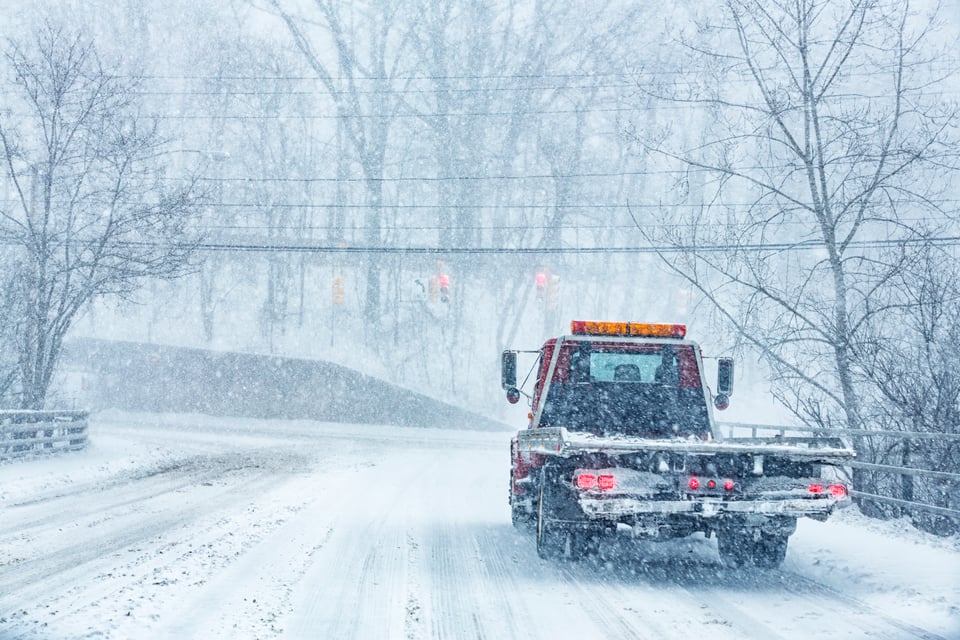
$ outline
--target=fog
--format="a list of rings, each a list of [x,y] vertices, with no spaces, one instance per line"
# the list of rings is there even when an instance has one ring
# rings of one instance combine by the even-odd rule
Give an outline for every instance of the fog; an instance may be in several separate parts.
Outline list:
[[[152,0],[0,2],[0,638],[156,637],[587,638],[959,637],[960,239],[959,8],[955,3],[848,0],[601,1],[517,0]]]
[[[868,7],[812,3],[806,18],[774,3],[681,4],[493,2],[174,2],[3,3],[5,58],[2,114],[6,170],[1,181],[5,315],[0,327],[4,402],[9,407],[48,408],[89,404],[79,365],[60,366],[61,346],[82,338],[323,361],[515,427],[524,424],[526,407],[504,404],[498,385],[499,354],[504,348],[534,349],[578,319],[684,322],[707,356],[738,356],[737,393],[727,417],[851,429],[957,433],[956,149],[956,7],[884,2]],[[912,450],[880,439],[855,443],[866,459],[947,469],[956,463],[953,449]],[[32,91],[71,67],[78,74],[57,102]],[[898,494],[897,481],[874,481],[876,491]]]

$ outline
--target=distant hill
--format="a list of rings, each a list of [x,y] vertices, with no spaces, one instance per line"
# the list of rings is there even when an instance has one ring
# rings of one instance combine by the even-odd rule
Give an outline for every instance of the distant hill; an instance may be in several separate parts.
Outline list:
[[[340,365],[324,361],[206,350],[142,343],[80,338],[69,341],[64,350],[63,366],[82,371],[84,401],[93,409],[115,408],[124,410],[162,412],[194,412],[214,415],[264,418],[309,419],[323,421],[484,430],[509,430],[507,425]]]

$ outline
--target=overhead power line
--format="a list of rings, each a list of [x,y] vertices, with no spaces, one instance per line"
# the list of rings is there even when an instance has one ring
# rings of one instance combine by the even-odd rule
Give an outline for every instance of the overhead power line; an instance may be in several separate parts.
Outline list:
[[[185,113],[171,114],[153,114],[152,117],[159,120],[273,120],[303,120],[398,119],[402,120],[441,117],[455,118],[459,117],[482,118],[512,117],[521,116],[525,117],[590,113],[640,113],[646,109],[630,107],[583,107],[578,109],[530,110],[507,111],[436,112],[412,112],[381,114],[363,113],[340,114],[336,113],[318,114],[299,113],[283,114],[278,113],[248,114]],[[665,110],[678,110],[703,109],[698,105],[672,104],[658,108]]]
[[[430,75],[396,75],[392,77],[356,75],[336,75],[329,78],[334,81],[377,82],[409,82],[426,81],[430,82],[459,80],[476,81],[499,80],[517,80],[526,81],[542,79],[557,80],[609,78],[631,79],[635,78],[692,77],[697,74],[688,70],[676,69],[666,69],[659,67],[655,70],[640,70],[559,72],[486,74],[474,73]],[[124,75],[116,77],[121,77],[148,80],[169,80],[176,81],[191,80],[216,81],[322,81],[316,74],[222,74],[145,74],[136,76]],[[849,77],[888,77],[893,74],[893,70],[871,69],[850,69],[845,75]],[[924,70],[931,74],[948,73],[956,73],[956,68],[949,65],[941,67],[928,67]],[[773,71],[775,68],[766,68],[759,71]],[[752,81],[749,77],[744,77],[743,81]]]
[[[617,83],[613,84],[555,84],[551,85],[541,84],[528,84],[513,86],[501,86],[443,87],[442,91],[435,87],[427,88],[396,88],[365,90],[365,89],[329,91],[324,88],[320,88],[312,90],[300,89],[272,90],[263,88],[235,90],[231,88],[200,90],[185,89],[181,90],[146,89],[134,91],[138,95],[179,96],[221,96],[225,95],[236,96],[288,96],[343,95],[433,95],[439,93],[483,93],[553,91],[557,90],[632,89],[636,89],[637,85],[633,83]]]
[[[375,113],[260,113],[256,114],[240,113],[156,113],[150,116],[158,120],[181,121],[221,120],[255,120],[270,121],[275,120],[308,121],[347,120],[353,119],[370,120],[375,119],[402,120],[432,118],[478,118],[533,117],[590,113],[595,114],[638,114],[656,111],[689,111],[702,112],[712,105],[708,102],[686,103],[665,101],[653,107],[635,106],[612,107],[588,106],[566,109],[538,109],[458,112],[454,111],[437,112],[427,111],[396,112],[383,114]],[[762,109],[766,105],[745,103],[744,107]],[[784,109],[783,113],[791,110],[799,112],[804,107],[797,105],[791,109]],[[724,105],[726,109],[741,109],[738,105]],[[870,97],[863,100],[886,100],[882,97]],[[32,114],[17,114],[17,117],[32,117]],[[948,94],[937,94],[941,97]]]
[[[808,210],[796,204],[787,206],[783,202],[772,201],[766,203],[752,202],[716,202],[712,203],[678,202],[605,203],[601,202],[559,203],[542,202],[436,203],[408,203],[384,202],[377,207],[385,211],[423,211],[428,212],[461,210],[488,211],[547,211],[562,210],[587,213],[606,211],[623,212],[633,210],[673,211],[678,210],[718,210],[774,207],[785,213]],[[210,209],[252,209],[258,211],[295,210],[364,210],[375,208],[373,204],[362,202],[339,203],[335,202],[282,202],[254,201],[204,201],[203,206]],[[960,204],[960,198],[927,198],[922,200],[906,198],[889,198],[882,201],[882,205],[918,205],[947,206]],[[299,181],[327,181],[327,178],[223,178],[242,182]],[[534,179],[546,176],[497,176],[465,178],[456,177],[436,178],[437,180],[484,179]],[[932,217],[897,216],[897,221],[933,221]],[[20,205],[21,201],[15,198],[0,198],[0,205]],[[771,225],[791,224],[798,221],[782,220]],[[134,202],[118,202],[119,205],[128,206],[138,204]],[[561,176],[566,177],[592,177],[597,174],[584,174],[579,176]],[[358,182],[366,179],[341,179]],[[393,178],[382,178],[383,181],[393,181]],[[490,228],[502,228],[502,225],[494,225]]]
[[[439,176],[398,176],[376,177],[345,177],[323,176],[304,177],[274,176],[255,177],[247,176],[201,176],[198,181],[214,183],[226,182],[231,183],[284,183],[389,182],[489,181],[494,180],[512,181],[529,180],[561,180],[579,178],[618,178],[632,176],[680,175],[703,173],[724,174],[735,177],[737,173],[759,170],[779,170],[800,172],[805,170],[801,165],[761,166],[734,166],[725,172],[721,169],[705,167],[684,167],[673,169],[636,170],[550,174],[498,174],[488,175],[470,174]],[[167,181],[177,181],[174,177]]]
[[[490,86],[411,88],[357,89],[331,91],[325,88],[309,89],[272,89],[261,86],[252,89],[227,87],[208,89],[141,89],[131,92],[143,96],[207,97],[242,96],[309,96],[324,95],[345,96],[368,95],[382,96],[389,95],[409,95],[428,96],[442,94],[569,91],[574,90],[594,91],[598,89],[619,89],[635,91],[642,88],[635,83],[595,84],[527,84],[511,86]],[[889,93],[838,93],[827,94],[828,99],[889,100],[895,97]],[[699,83],[673,83],[658,85],[658,92],[667,89],[700,89]],[[708,97],[690,101],[690,105],[676,105],[680,107],[701,107],[711,101]],[[928,91],[928,95],[955,95],[957,91],[949,90]],[[744,103],[759,108],[768,107],[764,102]],[[649,106],[637,105],[636,110],[651,110]],[[673,99],[665,95],[659,98],[664,102],[669,102]],[[661,103],[654,108],[660,109],[670,107]],[[736,107],[736,104],[727,104],[726,107]],[[683,102],[683,98],[679,96],[678,101]],[[903,89],[909,94],[910,89]],[[803,105],[797,104],[799,110]]]
[[[511,254],[540,255],[563,254],[603,254],[608,253],[625,254],[684,253],[696,252],[707,253],[721,253],[735,251],[815,251],[824,249],[823,243],[815,240],[799,242],[693,245],[662,245],[606,247],[454,247],[378,246],[374,247],[300,244],[240,243],[200,243],[196,249],[207,251],[225,250],[234,251],[312,253],[417,254],[506,255]],[[960,246],[960,236],[895,240],[868,240],[852,242],[846,245],[851,248],[882,248],[908,245],[919,246],[928,244],[938,246]]]
[[[816,241],[735,244],[727,243],[700,245],[663,245],[596,247],[557,246],[553,247],[465,247],[413,246],[372,246],[348,245],[343,243],[329,244],[254,242],[231,241],[227,242],[205,241],[200,242],[172,243],[137,241],[112,243],[116,248],[139,249],[156,249],[171,248],[204,252],[247,253],[275,253],[381,255],[486,255],[649,254],[756,252],[791,252],[824,250],[824,243]],[[898,240],[866,240],[848,243],[848,247],[861,249],[929,245],[944,247],[960,246],[960,236],[942,236],[931,238],[917,238]],[[0,243],[10,246],[18,244],[13,238],[4,238]],[[83,243],[76,241],[77,247]]]
[[[590,203],[571,203],[510,203],[464,204],[459,203],[443,204],[420,204],[386,203],[379,206],[384,210],[425,210],[429,211],[444,210],[543,210],[550,211],[558,209],[588,212],[593,211],[664,210],[690,209],[697,210],[703,209],[746,208],[759,206],[757,202],[724,202],[708,205],[700,203],[644,203],[618,204]],[[374,206],[368,203],[283,203],[261,202],[208,202],[207,206],[214,208],[267,210],[272,209],[368,209]],[[960,199],[952,198],[925,199],[922,203],[940,206],[960,203]],[[887,199],[882,204],[905,205],[921,203],[917,200],[901,199]],[[785,212],[801,210],[803,208],[795,205],[790,207],[778,207]],[[908,220],[918,220],[919,218],[897,217],[899,221]],[[783,225],[791,221],[777,222]]]
[[[687,101],[662,98],[654,105],[605,106],[595,104],[563,109],[531,109],[483,111],[479,110],[434,112],[426,110],[383,113],[356,112],[352,113],[309,113],[302,111],[295,113],[155,113],[150,115],[155,119],[174,121],[233,120],[243,121],[248,120],[266,121],[285,120],[319,121],[360,119],[367,120],[375,119],[402,120],[430,118],[473,118],[534,117],[590,113],[595,114],[637,114],[660,111],[687,111],[702,112],[711,107],[735,110],[746,108],[764,111],[769,107],[761,102],[749,102],[737,103],[715,102],[708,99]],[[330,95],[326,92],[290,91],[211,91],[207,92],[189,91],[142,91],[139,95],[209,97],[257,97]],[[881,101],[885,104],[893,99],[890,95],[836,94],[828,97],[835,99],[849,100],[859,107],[865,102]],[[955,91],[930,92],[930,100],[956,95]],[[782,113],[793,111],[801,112],[804,107],[801,103],[789,107],[784,107]],[[29,113],[13,113],[18,118],[34,117]],[[359,94],[388,94],[401,92],[364,92]],[[431,92],[409,91],[428,96]],[[622,105],[620,100],[606,100],[615,104]],[[558,89],[563,87],[543,88],[544,91]]]

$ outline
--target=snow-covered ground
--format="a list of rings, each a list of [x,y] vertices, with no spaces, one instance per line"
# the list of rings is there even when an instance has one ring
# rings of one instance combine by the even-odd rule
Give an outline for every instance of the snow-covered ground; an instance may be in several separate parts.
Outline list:
[[[714,541],[699,536],[668,543],[618,543],[604,550],[606,560],[555,564],[538,559],[530,536],[512,529],[506,504],[509,434],[200,417],[113,414],[99,417],[91,428],[92,447],[78,454],[0,465],[0,638],[497,638],[960,638],[960,541],[921,534],[903,523],[870,521],[849,509],[825,524],[802,520],[781,570],[739,571],[720,567]]]

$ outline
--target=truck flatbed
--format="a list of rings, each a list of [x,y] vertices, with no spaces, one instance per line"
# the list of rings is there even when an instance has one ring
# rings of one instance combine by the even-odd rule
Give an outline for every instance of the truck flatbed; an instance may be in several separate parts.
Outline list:
[[[586,453],[621,454],[635,452],[666,452],[696,455],[770,455],[797,461],[840,464],[856,457],[855,450],[843,446],[838,439],[781,437],[719,440],[673,439],[658,439],[623,436],[599,436],[587,433],[570,431],[563,427],[543,427],[523,430],[518,433],[519,451],[551,456],[569,457]]]

